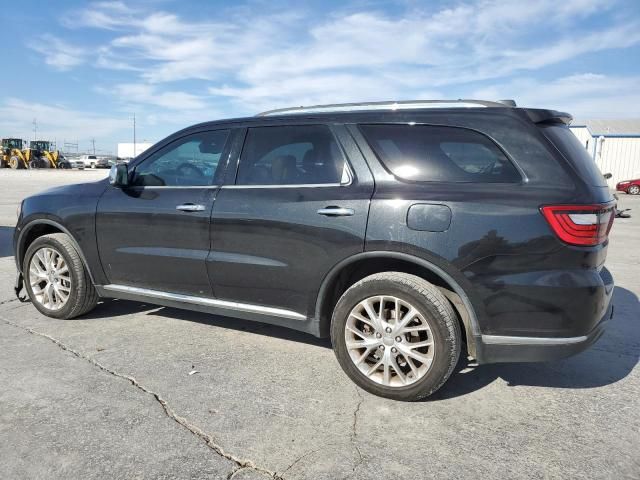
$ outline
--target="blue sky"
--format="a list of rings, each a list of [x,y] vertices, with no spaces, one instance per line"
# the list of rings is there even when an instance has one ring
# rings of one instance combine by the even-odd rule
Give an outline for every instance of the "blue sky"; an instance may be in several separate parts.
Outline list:
[[[114,152],[117,141],[131,141],[131,116],[136,113],[139,140],[157,141],[177,129],[199,121],[252,114],[265,109],[304,104],[426,98],[515,98],[520,105],[569,110],[576,118],[640,117],[640,0],[431,1],[403,1],[389,2],[361,0],[300,2],[262,1],[112,1],[94,2],[25,0],[5,3],[2,10],[3,32],[0,49],[4,66],[0,82],[0,136],[33,137],[33,118],[37,119],[39,138],[80,143],[80,149],[87,149],[95,137],[97,150]]]

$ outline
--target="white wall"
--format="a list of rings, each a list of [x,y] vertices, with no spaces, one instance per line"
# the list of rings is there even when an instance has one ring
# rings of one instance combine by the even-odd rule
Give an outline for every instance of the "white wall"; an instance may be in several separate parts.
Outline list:
[[[615,187],[616,183],[622,180],[636,179],[640,177],[640,136],[638,137],[605,137],[601,144],[597,149],[596,162],[602,173],[612,173],[613,177],[608,182],[611,187]]]
[[[588,128],[584,127],[571,127],[571,130],[586,149],[591,157],[595,156],[596,163],[603,174],[608,173],[612,173],[612,178],[607,182],[613,189],[619,181],[624,180],[640,178],[640,136],[611,136],[593,137]]]
[[[138,155],[143,152],[149,148],[154,144],[151,143],[135,143],[135,155],[134,152],[134,143],[118,143],[117,148],[117,156],[120,158],[132,158]]]
[[[587,127],[570,127],[570,129],[576,136],[583,146],[588,150],[592,152],[588,147],[587,149],[587,143],[593,138]]]

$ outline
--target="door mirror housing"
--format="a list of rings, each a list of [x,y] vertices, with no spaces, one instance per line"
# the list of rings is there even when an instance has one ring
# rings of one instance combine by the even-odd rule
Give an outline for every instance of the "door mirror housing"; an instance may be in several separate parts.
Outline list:
[[[128,171],[128,167],[126,163],[122,163],[120,164],[116,164],[111,167],[109,175],[109,182],[113,187],[123,188],[128,186],[128,178],[129,176]]]

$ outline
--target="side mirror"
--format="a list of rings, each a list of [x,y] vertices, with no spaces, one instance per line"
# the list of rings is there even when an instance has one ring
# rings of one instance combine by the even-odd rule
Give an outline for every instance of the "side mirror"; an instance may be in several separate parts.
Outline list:
[[[127,164],[116,164],[111,167],[109,175],[109,182],[113,187],[123,188],[128,186],[128,168]]]

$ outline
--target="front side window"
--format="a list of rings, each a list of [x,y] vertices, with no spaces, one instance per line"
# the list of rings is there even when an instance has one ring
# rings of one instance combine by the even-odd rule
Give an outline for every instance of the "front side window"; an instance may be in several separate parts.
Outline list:
[[[151,156],[136,167],[133,184],[137,186],[205,186],[212,185],[220,164],[220,159],[229,135],[230,130],[218,130],[192,134],[174,142]]]
[[[516,168],[500,149],[487,137],[475,131],[454,127],[399,124],[387,125],[360,125],[360,129],[376,154],[391,173],[400,178],[413,181],[500,183],[512,183],[521,181],[521,177]]]
[[[338,184],[342,181],[345,168],[345,159],[329,128],[323,125],[304,125],[300,126],[281,126],[249,128],[241,155],[237,179],[237,185],[284,185],[307,184]]]

